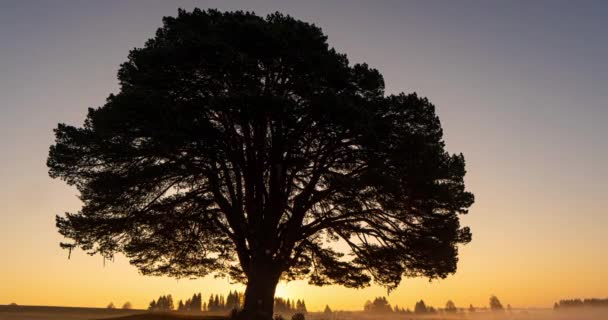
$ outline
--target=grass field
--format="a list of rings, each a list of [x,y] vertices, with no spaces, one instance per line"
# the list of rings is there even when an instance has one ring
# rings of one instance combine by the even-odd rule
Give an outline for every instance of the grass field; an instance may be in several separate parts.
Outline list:
[[[149,313],[143,310],[127,310],[117,309],[95,308],[58,307],[38,306],[6,306],[0,305],[0,320],[94,320],[101,319],[124,320],[225,320],[226,317],[205,315],[183,315],[172,313]]]
[[[124,316],[125,317],[114,318],[111,320],[183,320],[225,320],[228,318],[220,316],[198,315],[191,315],[169,314],[156,314],[142,313],[144,314],[139,314]]]
[[[62,307],[30,306],[0,306],[0,320],[80,320],[101,319],[114,318],[141,314],[145,311],[137,310],[107,309],[103,308],[84,308]]]
[[[99,320],[103,319],[112,320],[225,320],[226,317],[210,315],[188,315],[173,313],[149,313],[144,310],[130,310],[94,308],[53,307],[37,306],[0,306],[0,320]],[[510,313],[479,312],[474,314],[444,315],[437,314],[430,316],[393,314],[383,315],[376,315],[359,312],[337,312],[328,317],[322,313],[311,313],[307,315],[306,320],[416,320],[604,320],[608,319],[608,310],[572,310],[564,312],[555,312],[551,310],[532,310],[526,311],[522,310]]]

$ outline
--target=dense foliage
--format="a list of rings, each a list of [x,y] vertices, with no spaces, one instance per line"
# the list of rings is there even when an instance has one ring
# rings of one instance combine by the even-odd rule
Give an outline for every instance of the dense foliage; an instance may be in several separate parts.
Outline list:
[[[72,241],[62,244],[66,248],[78,247],[109,258],[120,251],[144,274],[199,278],[212,273],[230,276],[232,280],[247,283],[244,309],[263,311],[265,319],[271,314],[275,287],[280,278],[289,280],[307,278],[314,285],[338,284],[359,289],[373,281],[392,290],[405,277],[443,278],[456,271],[458,246],[471,240],[469,229],[459,225],[459,218],[473,202],[473,195],[464,189],[464,156],[448,154],[444,147],[442,128],[432,103],[414,94],[385,95],[381,73],[365,64],[350,64],[346,57],[328,46],[325,35],[316,26],[276,13],[263,18],[251,13],[195,10],[191,12],[179,11],[178,17],[164,17],[164,24],[143,48],[134,49],[119,70],[120,92],[110,95],[103,107],[90,109],[82,128],[60,123],[48,160],[50,175],[77,187],[84,205],[80,211],[56,217],[60,233]],[[338,241],[348,252],[335,249]]]

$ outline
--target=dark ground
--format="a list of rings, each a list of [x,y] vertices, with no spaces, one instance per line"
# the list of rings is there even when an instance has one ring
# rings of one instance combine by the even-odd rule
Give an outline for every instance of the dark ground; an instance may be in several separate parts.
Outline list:
[[[173,314],[153,313],[144,313],[140,314],[125,316],[123,317],[113,318],[110,320],[176,320],[180,319],[199,320],[225,320],[228,318],[220,316],[200,315],[183,315],[172,313]]]
[[[144,310],[129,310],[117,309],[95,308],[62,307],[40,306],[20,306],[0,305],[0,320],[98,320],[102,319],[123,320],[217,320],[225,320],[225,317],[214,315],[188,315],[172,313],[150,313]]]
[[[141,310],[127,310],[117,309],[95,308],[56,307],[42,306],[12,306],[0,305],[0,320],[79,320],[102,319],[121,317],[145,312]]]

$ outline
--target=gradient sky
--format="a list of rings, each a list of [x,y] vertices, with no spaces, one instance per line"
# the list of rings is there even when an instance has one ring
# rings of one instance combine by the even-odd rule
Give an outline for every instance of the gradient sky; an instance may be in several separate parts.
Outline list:
[[[88,107],[101,106],[109,93],[117,91],[116,71],[130,49],[142,46],[161,24],[161,16],[175,15],[178,7],[252,10],[261,15],[278,10],[322,27],[333,47],[349,56],[351,62],[366,62],[383,73],[389,93],[417,91],[437,105],[449,152],[463,152],[467,161],[467,184],[478,200],[462,223],[472,228],[473,241],[461,249],[458,273],[444,280],[408,279],[388,297],[391,303],[411,308],[418,299],[440,307],[450,298],[459,306],[485,306],[491,293],[515,307],[549,307],[561,297],[608,297],[607,212],[608,166],[608,1],[162,1],[5,1],[0,2],[0,245],[0,304],[97,306],[128,301],[143,309],[152,298],[169,293],[179,300],[199,291],[206,297],[212,292],[228,292],[227,281],[214,279],[184,280],[142,276],[121,257],[104,265],[101,257],[74,252],[70,261],[57,244],[62,240],[54,227],[54,215],[80,208],[75,189],[48,177],[45,161],[57,122],[81,125]],[[292,298],[305,298],[309,309],[321,309],[328,302],[333,309],[361,309],[365,300],[387,293],[377,286],[359,290],[331,287],[311,287],[302,282],[280,284],[277,294]]]

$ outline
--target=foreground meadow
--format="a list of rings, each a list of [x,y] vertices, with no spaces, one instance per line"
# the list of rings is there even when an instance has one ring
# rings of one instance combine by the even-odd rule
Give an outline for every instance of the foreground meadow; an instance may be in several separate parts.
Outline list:
[[[517,310],[501,313],[481,312],[451,315],[440,314],[425,316],[410,314],[395,314],[377,315],[361,312],[335,312],[331,314],[317,313],[309,313],[306,318],[312,320],[389,320],[393,319],[414,320],[542,320],[603,320],[608,319],[608,310],[581,309],[556,312],[548,309],[531,309],[529,310]],[[129,310],[94,308],[50,307],[32,306],[0,306],[0,320],[89,320],[104,319],[127,320],[220,320],[227,318],[217,315],[190,315],[174,313],[151,313],[141,310]]]
[[[132,310],[113,309],[97,308],[84,308],[62,307],[30,306],[0,306],[0,320],[75,320],[104,319],[121,317],[131,315],[140,314],[144,311]]]

